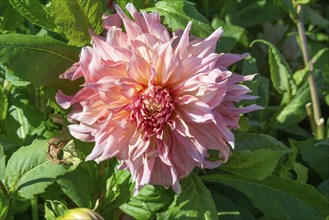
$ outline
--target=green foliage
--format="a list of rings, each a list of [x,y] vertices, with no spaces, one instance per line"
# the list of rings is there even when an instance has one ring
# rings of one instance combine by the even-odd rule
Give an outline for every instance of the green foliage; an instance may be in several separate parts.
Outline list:
[[[69,45],[72,45],[81,47],[86,45],[90,43],[90,38],[89,29],[96,33],[96,34],[100,34],[102,30],[101,22],[102,10],[102,6],[100,1],[94,0],[73,0],[67,1],[57,0],[53,0],[51,8],[51,15],[55,18],[54,22],[66,36],[69,41]]]
[[[275,0],[274,2],[279,6],[283,8],[292,18],[292,19],[297,20],[299,16],[297,12],[295,7],[294,6],[293,2],[289,0]]]
[[[228,25],[224,22],[221,20],[217,18],[215,18],[212,22],[212,27],[216,29],[220,27],[222,27],[224,31],[224,32],[221,37],[217,47],[216,50],[220,53],[226,52],[230,52],[242,39],[245,34],[245,29],[238,26],[232,25]]]
[[[219,182],[228,186],[235,188],[248,196],[252,202],[257,208],[261,209],[265,217],[277,219],[322,219],[329,214],[329,210],[327,208],[329,205],[328,201],[312,186],[304,184],[300,184],[288,179],[283,179],[276,176],[270,176],[263,180],[255,180],[227,174],[211,174],[202,177],[203,180],[213,182]],[[285,205],[281,205],[283,200]]]
[[[79,207],[93,208],[95,204],[95,196],[98,189],[94,185],[84,184],[80,183],[88,183],[89,181],[96,182],[93,175],[85,169],[80,165],[77,169],[72,172],[60,177],[56,180],[65,194]],[[94,166],[94,171],[95,175],[100,172],[97,172],[97,167]],[[88,164],[92,169],[93,167]]]
[[[260,75],[260,72],[257,67],[256,60],[256,59],[250,56],[243,61],[242,73],[245,75],[252,74],[257,74],[251,82],[246,82],[245,85],[246,85],[253,91],[248,94],[258,97],[255,101],[253,100],[248,102],[246,101],[244,102],[250,104],[255,103],[260,106],[265,107],[269,105],[270,98],[269,89],[270,84],[269,80],[265,77]],[[262,114],[262,112],[255,112],[252,114]]]
[[[284,150],[276,151],[266,148],[260,148],[262,149],[257,149],[253,151],[245,150],[235,152],[230,159],[228,163],[222,165],[221,169],[225,170],[231,173],[244,177],[261,180],[268,176],[272,174],[279,160],[284,154],[288,153],[288,150]]]
[[[247,209],[235,202],[231,199],[228,197],[218,194],[212,194],[212,196],[214,200],[217,207],[219,218],[219,219],[230,220],[242,220],[247,219],[254,220],[256,219]]]
[[[296,83],[294,82],[290,68],[285,60],[279,51],[274,45],[269,42],[262,40],[257,40],[253,41],[251,45],[252,45],[257,42],[260,42],[267,45],[269,48],[268,52],[269,54],[269,61],[271,77],[272,82],[274,87],[278,93],[286,95],[286,99],[282,101],[284,102],[282,103],[286,103],[290,101],[292,97],[296,94],[297,86],[296,88]]]
[[[50,220],[56,219],[56,217],[64,215],[65,211],[66,213],[67,208],[62,202],[58,201],[53,201],[47,200],[45,203],[45,219]]]
[[[242,66],[242,74],[245,75],[249,75],[256,74],[254,77],[252,81],[247,82],[243,83],[252,91],[249,94],[254,96],[258,98],[255,100],[246,101],[242,101],[242,105],[254,104],[254,103],[267,109],[268,106],[270,102],[270,80],[267,78],[261,75],[259,70],[257,66],[257,63],[255,58],[251,56],[249,56],[244,59]],[[257,111],[249,114],[249,118],[252,119],[256,119],[260,122],[263,123],[264,117],[264,111]],[[257,130],[260,128],[261,124],[259,124],[255,126],[251,126],[250,121],[248,123],[248,127],[250,127],[246,130],[242,130],[242,131]],[[239,125],[241,121],[240,119],[239,123]]]
[[[310,7],[306,6],[304,6],[303,9],[303,17],[302,19],[306,22],[316,26],[320,27],[324,29],[328,29],[329,28],[329,24],[328,15],[327,17],[323,17],[319,12],[315,10]]]
[[[329,58],[329,48],[324,48],[320,50],[319,50],[310,61],[315,69],[320,69],[324,72],[322,73],[328,73],[329,71],[329,63],[327,62]],[[328,76],[327,77],[328,79]]]
[[[3,147],[0,142],[0,180],[1,182],[4,178],[5,169],[6,165],[6,156],[4,152]]]
[[[51,18],[49,14],[42,4],[37,0],[24,0],[26,1],[18,0],[9,0],[13,7],[23,16],[32,23],[39,26],[43,27],[49,30],[53,30],[53,32],[56,28],[53,18]]]
[[[172,32],[185,28],[188,22],[192,21],[191,38],[198,37],[206,38],[217,28],[222,27],[224,31],[217,44],[216,53],[250,53],[243,61],[229,67],[229,71],[245,75],[256,74],[253,81],[243,83],[253,91],[249,93],[259,98],[238,103],[240,107],[256,103],[265,109],[244,115],[239,122],[240,128],[235,130],[235,147],[228,161],[215,169],[209,170],[196,168],[191,174],[180,181],[182,192],[178,196],[172,190],[159,186],[146,185],[139,193],[134,192],[134,184],[128,171],[115,168],[120,163],[114,158],[99,164],[84,161],[85,155],[89,154],[94,143],[85,143],[75,140],[77,150],[69,137],[66,114],[54,101],[54,93],[60,90],[71,95],[83,84],[82,80],[71,81],[59,79],[59,75],[78,61],[81,48],[90,44],[92,32],[103,37],[107,35],[102,26],[102,15],[114,13],[113,1],[101,0],[0,0],[0,219],[37,219],[31,210],[39,210],[39,219],[55,219],[65,214],[68,209],[81,208],[93,209],[107,219],[119,220],[129,218],[142,219],[325,219],[329,214],[328,205],[329,193],[329,140],[314,140],[304,105],[310,102],[310,89],[307,81],[309,74],[304,64],[295,22],[299,17],[304,22],[313,71],[325,123],[324,127],[329,135],[328,115],[329,93],[328,7],[321,1],[299,0],[245,0],[241,1],[225,0],[218,1],[202,0],[152,0],[114,1],[123,9],[128,2],[132,2],[138,10],[146,12],[158,12],[164,25]],[[302,4],[302,15],[297,14],[297,4]]]
[[[74,171],[60,177],[56,180],[59,185],[64,193],[79,207],[94,208],[96,200],[100,193],[100,189],[105,187],[99,183],[99,173],[100,173],[99,169],[93,161],[88,163],[82,164],[76,169]],[[80,184],[83,182],[88,184]]]
[[[0,143],[0,220],[5,219],[8,209],[9,204],[7,192],[2,182],[4,178],[5,169],[6,163],[6,157],[3,150],[3,147]]]
[[[56,88],[67,87],[64,81],[59,79],[59,74],[63,73],[63,72],[77,61],[79,51],[73,47],[69,47],[64,43],[51,38],[38,36],[13,34],[14,35],[0,35],[0,64],[1,64],[7,67],[6,75],[6,79],[15,85],[21,85],[22,82],[26,84],[31,83],[38,87],[43,86],[51,86]],[[11,80],[13,76],[17,80]]]
[[[119,219],[120,216],[122,211],[117,208],[124,204],[128,203],[132,194],[132,186],[131,181],[130,174],[128,171],[124,170],[120,170],[114,169],[114,173],[107,179],[106,184],[106,190],[103,203],[101,203],[100,209],[103,217],[105,218],[114,219]]]
[[[302,157],[305,162],[307,162],[310,167],[315,170],[320,177],[324,180],[328,178],[329,178],[328,168],[329,166],[329,139],[323,140],[325,141],[318,142],[312,139],[304,141],[294,141],[294,144],[296,144],[300,151]]]
[[[8,109],[8,99],[2,86],[1,84],[0,87],[0,122],[6,118]]]
[[[168,207],[171,202],[173,201],[174,193],[167,190],[163,186],[158,186],[146,185],[138,194],[138,195],[131,198],[129,202],[119,206],[122,211],[138,220],[149,219],[153,219],[157,213],[161,212],[164,208]]]
[[[128,3],[132,3],[137,9],[142,9],[144,7],[150,7],[149,3],[154,1],[151,0],[118,0],[114,2],[122,8],[122,9],[126,9],[125,8]]]
[[[304,118],[306,113],[305,106],[310,100],[310,91],[308,85],[308,83],[304,83],[306,84],[300,88],[292,99],[287,105],[283,107],[279,114],[277,115],[275,123],[273,125],[274,127],[279,128],[288,127],[298,123],[299,122]]]
[[[44,116],[29,99],[28,95],[26,94],[24,90],[20,89],[15,89],[12,94],[9,95],[9,103],[10,107],[8,110],[8,116],[4,122],[5,126],[5,131],[8,137],[13,137],[17,136],[20,140],[24,141],[28,136],[32,136],[36,134],[39,130],[43,128],[43,120]]]
[[[10,1],[1,1],[3,2],[1,6],[0,4],[0,34],[13,31],[20,28],[23,25],[20,23],[24,22],[25,19],[15,10],[9,2]]]
[[[5,189],[2,185],[2,183],[0,183],[0,220],[4,220],[6,217],[8,210],[9,206],[9,202],[7,193]]]
[[[157,218],[161,220],[178,219],[204,219],[209,220],[218,219],[216,207],[214,202],[211,196],[210,192],[201,180],[195,173],[191,173],[190,175],[181,181],[182,191],[180,195],[175,195],[173,203],[169,206],[167,211],[157,214]]]
[[[255,1],[251,0],[237,1],[225,0],[223,4],[221,12],[225,18],[226,22],[246,28],[251,27],[255,25],[262,24],[265,22],[271,21],[275,18],[281,14],[281,10],[274,4],[274,1],[264,0]]]
[[[48,141],[36,140],[30,145],[19,149],[12,155],[8,161],[3,182],[11,196],[17,196],[21,198],[30,199],[35,195],[44,192],[47,186],[53,183],[57,177],[62,175],[75,169],[80,162],[80,160],[71,152],[69,152],[62,158],[68,161],[62,164],[58,164],[51,160],[47,154],[48,148]],[[66,148],[72,148],[69,143]],[[20,159],[24,157],[24,160]]]
[[[159,13],[163,17],[163,21],[172,31],[176,31],[180,29],[184,30],[189,20],[193,22],[191,32],[194,35],[200,37],[206,37],[210,35],[214,30],[207,19],[203,17],[200,13],[198,13],[194,5],[187,1],[175,1],[166,0],[162,1],[157,1],[154,8],[148,8],[147,11],[154,11]]]
[[[288,151],[289,150],[283,143],[272,137],[268,135],[263,134],[249,133],[238,133],[236,136],[236,146],[235,148],[240,150],[249,150],[253,151],[259,149],[266,148],[270,149],[274,151],[280,151],[283,153]]]

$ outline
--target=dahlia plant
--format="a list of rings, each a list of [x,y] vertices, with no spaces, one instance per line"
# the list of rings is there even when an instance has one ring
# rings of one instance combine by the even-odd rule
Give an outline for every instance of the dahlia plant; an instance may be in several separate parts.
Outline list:
[[[73,107],[67,117],[73,124],[68,126],[73,137],[84,141],[95,142],[95,147],[86,159],[99,162],[115,157],[121,161],[120,168],[127,168],[130,172],[138,190],[145,184],[155,184],[173,188],[176,193],[181,193],[179,180],[185,177],[197,166],[203,168],[214,168],[227,161],[234,144],[234,136],[230,129],[239,127],[238,122],[241,114],[259,109],[255,104],[242,108],[235,107],[237,102],[256,98],[248,94],[249,88],[238,83],[252,79],[254,75],[242,76],[231,72],[226,68],[247,56],[246,54],[215,53],[216,43],[224,31],[220,27],[204,40],[190,35],[192,22],[188,23],[184,31],[178,31],[171,36],[167,29],[161,23],[159,13],[139,13],[130,2],[126,7],[134,21],[127,17],[119,6],[115,6],[117,13],[103,18],[104,26],[107,31],[106,37],[92,35],[92,45],[83,48],[78,62],[62,75],[62,78],[73,80],[84,77],[83,87],[73,96],[66,96],[61,92],[57,93],[56,99],[59,105],[66,109]],[[213,161],[209,160],[209,149],[218,151],[217,159]],[[121,30],[123,24],[126,31]]]
[[[0,0],[0,220],[25,219],[111,219],[115,220],[224,219],[326,219],[329,214],[328,189],[328,108],[329,103],[328,28],[326,5],[323,1],[295,0],[278,1],[186,0],[45,0]]]

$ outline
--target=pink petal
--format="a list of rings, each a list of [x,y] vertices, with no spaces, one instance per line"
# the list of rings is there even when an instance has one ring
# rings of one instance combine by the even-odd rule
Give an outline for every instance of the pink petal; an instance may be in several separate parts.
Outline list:
[[[74,63],[72,67],[71,67],[66,71],[62,74],[61,74],[60,78],[67,79],[71,80],[72,81],[78,78],[83,77],[83,75],[82,71],[80,67],[80,63],[79,62],[75,62],[77,63]]]
[[[128,36],[133,40],[138,37],[139,34],[143,33],[140,26],[135,23],[135,22],[131,20],[127,17],[119,6],[115,5],[115,8],[117,13],[121,18],[123,22]]]
[[[117,14],[112,14],[114,15],[110,15],[108,16],[104,15],[102,16],[103,22],[103,27],[107,30],[109,30],[112,26],[121,27],[122,25],[122,21],[119,15]]]
[[[95,141],[93,134],[95,133],[95,129],[94,129],[83,124],[72,124],[74,125],[69,125],[68,127],[72,136],[80,140],[87,142],[91,142]]]
[[[190,44],[189,49],[189,51],[193,56],[202,58],[207,56],[211,53],[214,53],[216,48],[217,42],[220,36],[222,35],[223,31],[221,27],[220,27],[209,36],[209,37],[202,41],[195,44]]]
[[[184,118],[190,121],[198,123],[212,122],[216,122],[215,121],[211,108],[205,103],[200,101],[190,101],[188,102],[182,102],[178,103],[180,104],[179,110],[185,117]]]
[[[245,53],[241,55],[237,54],[222,53],[219,58],[217,62],[216,66],[222,66],[227,67],[243,59],[249,55],[248,53]]]
[[[73,97],[65,95],[62,91],[58,91],[56,94],[55,98],[57,103],[58,103],[62,108],[67,109],[71,106],[71,102],[73,98]]]
[[[182,36],[181,37],[177,46],[175,49],[175,54],[179,56],[181,58],[186,57],[187,53],[187,47],[189,43],[189,34],[191,27],[192,23],[193,22],[189,21],[184,31]]]
[[[170,36],[168,31],[160,22],[160,17],[158,13],[153,13],[147,14],[144,12],[142,12],[143,16],[145,20],[148,31],[148,33],[149,33],[154,36],[158,39],[163,43],[167,42],[170,40]]]

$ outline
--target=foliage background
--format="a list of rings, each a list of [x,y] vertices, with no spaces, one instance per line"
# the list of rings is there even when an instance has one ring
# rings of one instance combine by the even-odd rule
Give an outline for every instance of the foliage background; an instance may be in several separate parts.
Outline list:
[[[259,98],[254,102],[266,108],[262,111],[254,112],[242,117],[240,121],[241,128],[235,131],[236,147],[229,162],[214,170],[196,170],[181,181],[183,192],[177,196],[171,190],[158,186],[147,186],[135,197],[132,192],[133,186],[128,172],[115,169],[118,162],[114,159],[99,164],[83,161],[94,145],[72,140],[68,133],[65,112],[54,102],[54,94],[58,89],[73,94],[82,82],[68,82],[57,77],[77,61],[81,47],[90,43],[89,28],[98,34],[102,34],[101,17],[103,13],[113,13],[113,2],[93,0],[0,0],[0,195],[0,219],[53,219],[64,214],[67,209],[82,207],[94,209],[106,219],[225,219],[325,219],[329,214],[329,132],[328,128],[329,104],[329,53],[328,48],[329,18],[329,5],[326,0],[223,0],[219,1],[197,0],[191,2],[175,0],[133,0],[134,5],[142,10],[159,12],[165,25],[171,30],[183,29],[189,20],[193,21],[192,34],[204,38],[221,25],[225,31],[217,46],[217,52],[250,53],[249,57],[232,67],[232,71],[244,74],[258,73],[254,81],[247,84]],[[299,17],[303,21],[318,94],[324,121],[324,138],[314,137],[314,128],[306,113],[305,105],[311,101],[308,80],[308,72],[303,61],[300,41],[294,20]],[[294,7],[298,4],[302,5],[302,15],[298,15]],[[124,8],[128,0],[117,0],[117,4]]]

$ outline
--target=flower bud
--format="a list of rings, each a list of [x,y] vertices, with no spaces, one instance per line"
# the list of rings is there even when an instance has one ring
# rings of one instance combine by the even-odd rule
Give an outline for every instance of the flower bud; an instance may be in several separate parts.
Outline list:
[[[90,209],[86,208],[76,208],[74,209],[70,209],[65,212],[63,216],[58,217],[57,220],[104,220],[104,218],[94,211]]]

